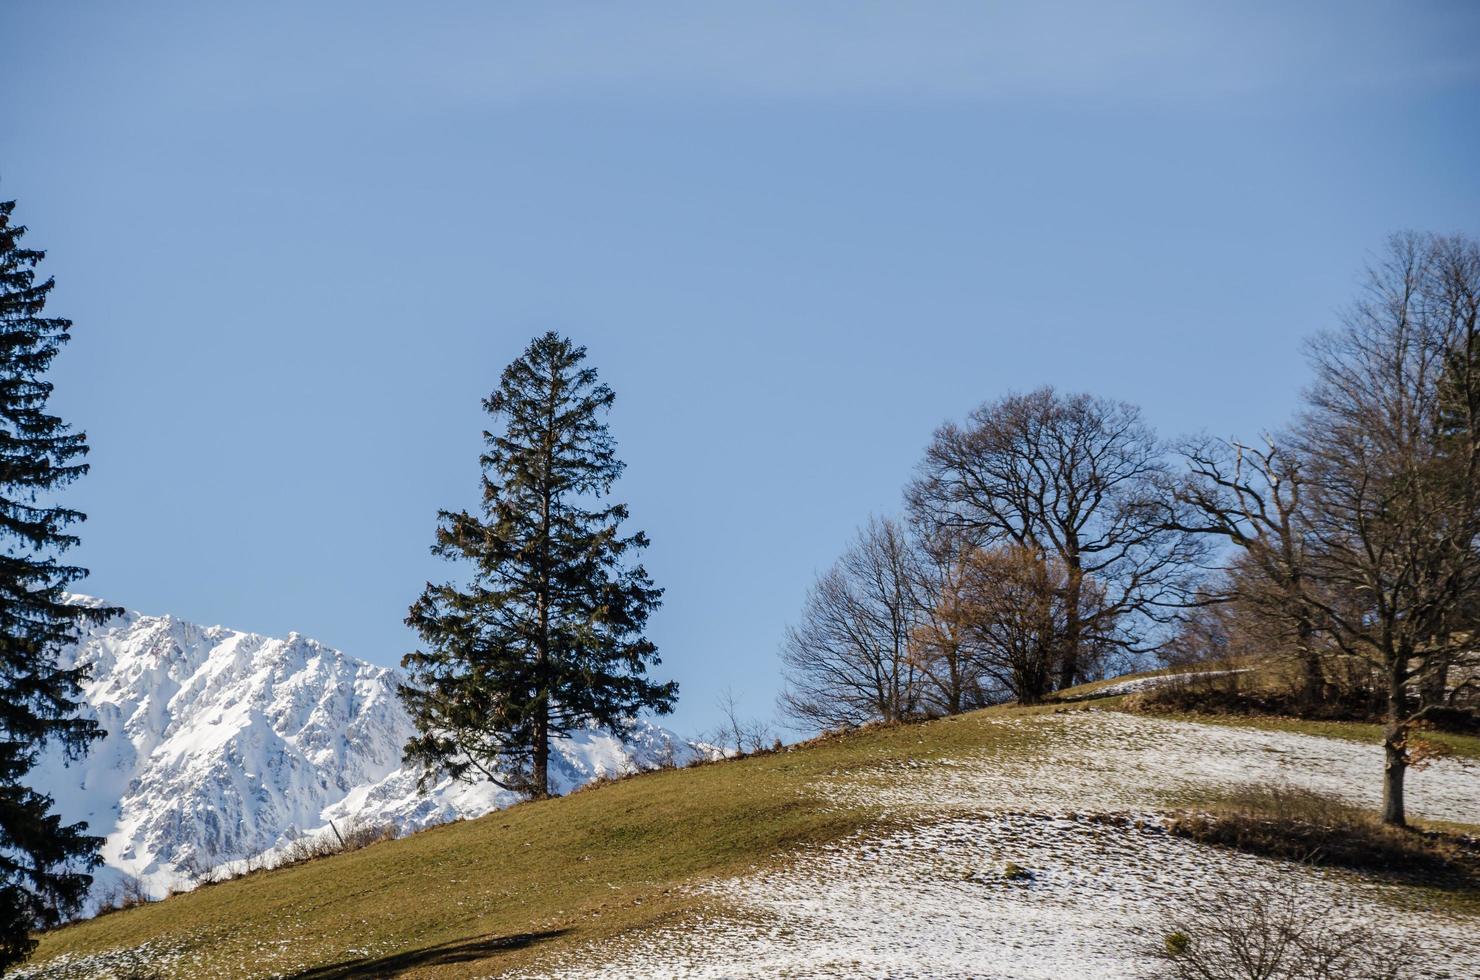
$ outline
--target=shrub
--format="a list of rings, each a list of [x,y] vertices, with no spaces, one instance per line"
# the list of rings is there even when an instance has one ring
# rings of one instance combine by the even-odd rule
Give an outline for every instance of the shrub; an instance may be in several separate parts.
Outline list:
[[[1030,880],[1034,877],[1031,871],[1013,862],[1007,862],[1004,868],[1003,875],[1007,880],[1014,881],[1019,881]]]
[[[360,849],[381,841],[395,839],[398,835],[397,828],[391,824],[367,824],[352,820],[342,832],[331,822],[329,829],[311,837],[300,837],[289,843],[283,850],[276,866],[288,866]],[[248,867],[247,874],[256,869]]]
[[[342,835],[342,844],[341,851],[357,850],[381,842],[396,839],[399,835],[398,830],[394,824],[371,824],[352,821]]]
[[[1239,682],[1236,674],[1217,677],[1191,677],[1163,683],[1131,695],[1123,705],[1131,710],[1153,713],[1187,713],[1225,715],[1258,715],[1369,722],[1381,720],[1383,708],[1367,691],[1333,688],[1326,699],[1315,705],[1306,704],[1294,684]]]
[[[98,896],[96,915],[100,916],[113,912],[122,911],[152,902],[156,900],[149,892],[142,879],[124,872],[113,886]]]
[[[1160,944],[1153,951],[1163,965],[1162,976],[1175,980],[1404,980],[1412,975],[1407,947],[1368,927],[1338,925],[1331,906],[1304,905],[1290,890],[1266,884],[1242,883],[1220,886],[1190,899],[1184,908],[1169,918]]]
[[[178,862],[177,868],[184,878],[185,883],[191,888],[213,883],[220,874],[219,863],[214,857],[204,852],[192,850],[184,859]]]

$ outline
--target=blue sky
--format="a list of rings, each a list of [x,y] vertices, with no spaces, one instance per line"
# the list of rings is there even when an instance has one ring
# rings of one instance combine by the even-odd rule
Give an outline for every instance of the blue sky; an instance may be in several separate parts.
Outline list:
[[[55,367],[56,407],[91,436],[94,471],[69,498],[90,515],[79,557],[95,571],[86,589],[137,609],[276,634],[296,630],[387,665],[415,643],[400,621],[424,582],[451,571],[428,555],[437,508],[475,504],[481,399],[532,335],[554,327],[583,343],[619,399],[610,421],[629,469],[618,490],[653,540],[646,564],[668,596],[651,630],[683,692],[673,727],[691,733],[712,724],[717,692],[731,686],[748,714],[769,715],[777,685],[777,646],[807,587],[870,512],[890,513],[934,426],[1004,392],[1048,383],[1139,402],[1161,432],[1251,433],[1285,419],[1305,378],[1298,339],[1331,323],[1382,236],[1401,227],[1480,234],[1480,10],[1469,3],[1018,4],[842,3],[8,4],[0,8],[6,102],[0,133],[0,196],[13,197],[58,282],[53,309],[76,320],[74,343]]]

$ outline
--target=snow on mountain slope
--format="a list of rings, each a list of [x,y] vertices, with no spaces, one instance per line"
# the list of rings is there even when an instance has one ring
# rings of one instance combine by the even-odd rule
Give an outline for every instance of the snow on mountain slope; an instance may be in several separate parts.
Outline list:
[[[488,784],[472,786],[444,781],[424,794],[417,791],[415,773],[401,766],[401,750],[413,728],[396,693],[399,673],[361,661],[293,632],[285,640],[130,612],[88,630],[63,658],[92,668],[85,690],[87,709],[108,733],[82,760],[69,763],[50,751],[36,771],[36,787],[52,795],[65,820],[87,819],[92,832],[106,837],[97,890],[106,890],[125,873],[139,878],[154,892],[188,885],[186,869],[202,869],[270,851],[297,836],[327,831],[328,823],[394,824],[404,832],[457,818],[477,816],[514,801],[514,795]],[[657,726],[640,721],[623,739],[595,729],[556,742],[551,775],[562,793],[593,779],[691,758],[699,750]]]

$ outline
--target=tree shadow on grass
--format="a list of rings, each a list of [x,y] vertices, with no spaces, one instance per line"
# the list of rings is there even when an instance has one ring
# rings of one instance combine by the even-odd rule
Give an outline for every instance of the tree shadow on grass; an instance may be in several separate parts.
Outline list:
[[[503,936],[488,936],[450,942],[435,946],[372,958],[361,958],[309,969],[291,975],[290,980],[349,980],[353,978],[389,978],[414,968],[470,962],[480,960],[505,952],[522,949],[566,934],[570,930],[560,929]]]

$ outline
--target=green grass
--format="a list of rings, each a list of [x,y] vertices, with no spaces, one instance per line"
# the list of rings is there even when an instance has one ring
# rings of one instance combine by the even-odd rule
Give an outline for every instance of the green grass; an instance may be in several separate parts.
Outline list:
[[[1030,711],[1008,707],[917,725],[875,729],[820,741],[791,751],[687,769],[656,772],[449,825],[353,852],[209,886],[160,902],[102,916],[43,936],[35,961],[162,941],[198,960],[182,974],[226,970],[246,976],[282,973],[309,978],[391,975],[477,976],[525,964],[538,955],[621,932],[661,924],[693,908],[695,899],[679,886],[717,876],[729,876],[777,859],[798,845],[834,839],[877,822],[877,813],[830,808],[807,789],[818,780],[904,759],[926,759],[986,748],[1006,750],[1025,738],[1022,728],[995,723]]]

